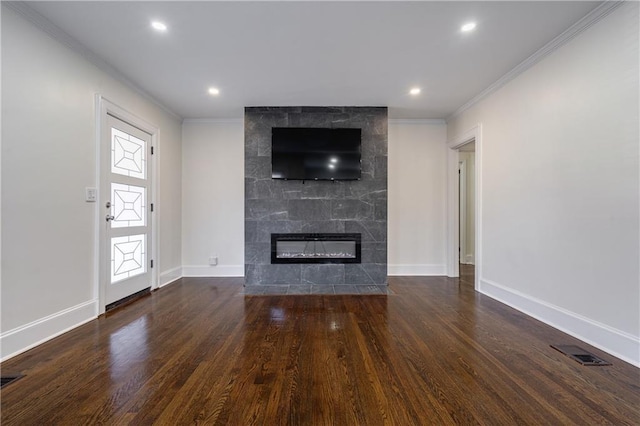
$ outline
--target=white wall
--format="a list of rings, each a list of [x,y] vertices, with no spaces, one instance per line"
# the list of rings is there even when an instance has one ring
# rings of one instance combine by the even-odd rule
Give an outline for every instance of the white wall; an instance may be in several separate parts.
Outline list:
[[[443,122],[424,120],[389,120],[388,165],[388,268],[390,275],[446,275],[446,126]]]
[[[161,218],[158,267],[161,273],[180,267],[181,261],[181,128],[180,121],[98,69],[83,58],[32,25],[3,4],[2,15],[2,283],[1,327],[2,359],[95,317],[97,310],[95,241],[97,204],[84,202],[85,187],[96,187],[95,95],[99,93],[113,102],[159,127],[160,185],[158,213]]]
[[[478,123],[482,123],[482,245],[481,291],[640,366],[640,337],[639,144],[639,78],[638,3],[628,2],[496,92],[449,122],[448,135],[452,140]]]
[[[183,275],[188,276],[244,276],[244,136],[243,119],[222,121],[208,120],[186,120],[183,124],[183,173],[182,177],[183,193],[183,238],[182,247]],[[218,266],[209,266],[209,257],[214,255],[218,257]]]

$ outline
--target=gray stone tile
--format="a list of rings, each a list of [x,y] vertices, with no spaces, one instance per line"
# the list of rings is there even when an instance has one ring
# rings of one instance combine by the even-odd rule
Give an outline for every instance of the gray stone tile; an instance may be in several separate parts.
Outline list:
[[[306,221],[329,220],[331,219],[331,201],[325,200],[314,199],[312,200],[288,200],[288,218],[291,220],[302,220]]]
[[[245,134],[244,157],[245,159],[258,156],[258,138],[254,135],[249,134],[245,127]]]
[[[299,127],[322,128],[331,128],[331,114],[322,114],[310,112],[303,112],[299,114],[289,114],[289,125],[292,127]]]
[[[249,178],[264,179],[271,178],[271,158],[266,156],[256,156],[254,157],[249,157],[245,158],[245,178]]]
[[[264,288],[264,295],[283,295],[287,294],[289,287],[288,285],[265,285]]]
[[[282,285],[297,284],[301,282],[301,269],[299,264],[294,264],[290,265],[286,264],[277,264],[273,265],[269,264],[246,264],[245,281],[246,285]]]
[[[273,180],[269,177],[268,179],[245,178],[245,200],[252,199],[284,199],[283,191],[281,186],[276,184],[280,181]]]
[[[364,201],[385,200],[387,199],[387,183],[385,179],[371,179],[367,180],[355,181],[345,189],[345,198],[356,198]]]
[[[386,259],[387,181],[387,109],[383,107],[263,107],[245,108],[245,240],[246,244],[245,281],[246,285],[301,285],[304,278],[311,287],[310,281],[343,282],[350,284],[380,284],[368,282],[379,280],[386,284],[386,265],[379,263]],[[296,126],[362,128],[362,177],[361,181],[329,182],[308,182],[277,180],[271,179],[271,127],[295,127]],[[270,261],[270,241],[272,233],[293,233],[298,232],[321,233],[355,232],[362,234],[364,261],[373,263],[341,265],[339,270],[344,270],[344,282],[332,269],[320,270],[318,265],[277,265],[254,263]],[[347,200],[347,204],[331,205]]]
[[[345,284],[362,285],[366,284],[381,285],[385,285],[387,282],[387,264],[345,264]]]
[[[359,294],[359,292],[357,286],[353,285],[336,285],[335,287],[334,285],[334,290],[335,294]]]
[[[302,199],[302,196],[304,188],[307,184],[297,180],[279,180],[275,181],[282,187],[283,194],[283,198],[288,199]]]
[[[315,182],[304,183],[301,187],[301,191],[300,195],[302,199],[342,199],[345,195],[345,186],[341,185],[334,181],[319,181]]]
[[[263,286],[245,286],[244,289],[244,294],[247,295],[260,295],[264,294],[265,287]]]
[[[364,285],[360,286],[356,286],[359,292],[359,294],[386,294],[386,291],[384,291],[382,286],[370,285]]]
[[[374,177],[374,163],[373,158],[369,158],[363,157],[361,160],[361,180],[356,182],[372,180]]]
[[[351,118],[351,114],[345,113],[336,113],[331,115],[330,120],[331,118],[331,128],[358,128],[355,126],[349,126]]]
[[[271,243],[255,242],[245,242],[245,263],[250,264],[271,264]]]
[[[245,176],[244,183],[244,188],[245,200],[250,199],[255,199],[259,198],[257,194],[256,185],[257,178],[246,178]]]
[[[301,112],[304,113],[322,114],[326,114],[345,113],[345,107],[335,106],[324,106],[320,107],[312,106],[307,106],[305,107],[301,107]]]
[[[258,272],[255,264],[249,264],[245,263],[245,286],[259,285],[260,283],[259,270]]]
[[[376,156],[374,159],[374,179],[382,179],[387,178],[387,156]]]
[[[354,220],[373,220],[374,212],[373,204],[359,200],[351,199],[344,199],[340,200],[333,200],[331,203],[331,219]]]
[[[372,283],[380,285],[383,284],[387,284],[388,280],[387,264],[386,263],[382,264],[362,264],[363,269],[365,270],[367,274],[371,279]]]
[[[256,242],[257,240],[257,221],[249,220],[245,220],[244,228],[245,234],[245,243],[250,242]]]
[[[359,285],[368,284],[380,284],[373,281],[364,268],[362,264],[345,264],[345,284]]]
[[[370,242],[362,245],[361,250],[361,258],[363,264],[367,264],[371,263],[376,264],[380,264],[387,263],[387,243],[374,243]]]
[[[261,282],[268,285],[275,284],[297,284],[301,282],[301,264],[277,264],[273,265],[255,265],[260,271]]]
[[[350,233],[360,233],[363,243],[374,242],[387,242],[387,221],[362,221],[350,220],[345,222],[345,232]]]
[[[301,224],[299,221],[294,221],[278,220],[276,221],[260,221],[257,223],[256,234],[256,240],[259,242],[271,242],[271,234],[278,233],[292,233],[307,232],[300,230]]]
[[[259,116],[266,113],[277,113],[282,114],[294,112],[300,112],[303,107],[285,107],[263,106],[254,106],[250,107],[245,107],[245,116],[248,114],[254,116]]]
[[[334,220],[332,221],[309,221],[299,222],[300,226],[299,225],[300,232],[305,233],[345,233],[345,221]]]
[[[287,204],[286,200],[258,199],[247,199],[245,202],[245,219],[262,221],[267,220],[286,220],[289,218]]]
[[[371,114],[384,116],[385,120],[387,116],[387,107],[382,106],[358,107],[343,107],[344,112],[352,114]]]
[[[334,290],[334,286],[330,285],[312,285],[311,288],[311,294],[315,294],[319,295],[324,294],[331,295],[335,294]]]
[[[377,221],[382,221],[387,222],[388,214],[388,206],[387,199],[382,200],[374,200],[374,219]]]
[[[287,293],[289,295],[299,295],[310,294],[311,289],[311,285],[290,285],[288,290]]]
[[[380,134],[378,135],[368,135],[367,140],[368,153],[373,157],[381,156],[385,158],[388,154],[388,142],[387,135]]]
[[[330,285],[345,284],[344,264],[306,264],[302,266],[302,282],[310,284],[323,284]]]

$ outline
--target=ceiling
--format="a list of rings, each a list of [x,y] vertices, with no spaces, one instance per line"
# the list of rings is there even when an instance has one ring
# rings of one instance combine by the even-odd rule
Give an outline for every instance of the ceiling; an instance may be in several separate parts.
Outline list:
[[[382,1],[368,2],[291,1],[227,2],[80,1],[70,2],[45,1],[26,4],[83,45],[168,109],[184,118],[242,118],[244,106],[388,106],[390,118],[445,118],[596,7],[600,2],[563,1],[461,2],[424,2]],[[163,33],[152,30],[151,20],[162,20],[169,28]],[[474,32],[462,33],[460,26],[473,20],[478,24]],[[206,92],[210,86],[218,87],[220,94],[213,97]],[[415,97],[408,93],[413,86],[423,91]]]

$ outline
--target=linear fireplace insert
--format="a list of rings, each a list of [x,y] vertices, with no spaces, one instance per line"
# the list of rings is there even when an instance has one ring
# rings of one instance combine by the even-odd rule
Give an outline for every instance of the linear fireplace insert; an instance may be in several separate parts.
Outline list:
[[[279,234],[271,234],[271,264],[286,263],[361,263],[361,234],[357,233],[291,233]]]

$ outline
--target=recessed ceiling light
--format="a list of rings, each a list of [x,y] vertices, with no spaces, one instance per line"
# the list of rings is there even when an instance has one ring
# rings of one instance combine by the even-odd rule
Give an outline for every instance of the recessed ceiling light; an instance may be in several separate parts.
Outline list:
[[[338,161],[339,160],[335,157],[333,157],[329,160],[333,163],[337,163]]]
[[[210,87],[208,90],[208,93],[215,96],[215,95],[219,95],[220,92],[219,89],[218,89],[214,87]]]
[[[165,31],[167,30],[167,26],[163,23],[159,21],[153,21],[151,24],[151,26],[155,29],[159,31]]]
[[[419,88],[412,88],[409,93],[412,95],[417,95],[421,93],[421,89]]]
[[[461,27],[461,31],[464,32],[469,32],[475,29],[476,27],[476,23],[474,22],[470,22],[465,24]]]

